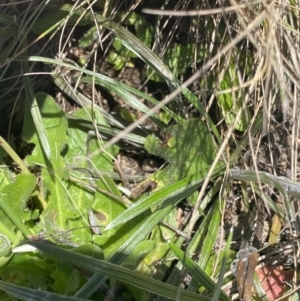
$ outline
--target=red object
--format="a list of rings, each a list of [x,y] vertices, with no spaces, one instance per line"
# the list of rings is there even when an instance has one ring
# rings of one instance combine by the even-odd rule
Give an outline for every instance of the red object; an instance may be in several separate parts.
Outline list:
[[[261,280],[262,286],[266,293],[270,301],[273,301],[283,295],[283,291],[287,284],[286,285],[285,281],[292,281],[294,273],[293,269],[285,271],[283,266],[281,265],[282,266],[272,267],[268,267],[266,266],[258,270],[256,270],[256,272],[260,280]]]

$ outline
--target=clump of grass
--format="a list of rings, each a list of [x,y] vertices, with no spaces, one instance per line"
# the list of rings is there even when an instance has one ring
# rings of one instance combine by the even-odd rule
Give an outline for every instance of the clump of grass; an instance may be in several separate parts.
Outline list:
[[[232,285],[234,276],[228,271],[237,251],[247,244],[257,248],[285,242],[281,235],[285,229],[294,227],[297,214],[294,198],[298,198],[297,167],[298,124],[297,117],[298,91],[298,12],[293,3],[234,3],[227,5],[194,2],[174,3],[170,0],[162,10],[156,11],[137,2],[129,6],[112,1],[89,3],[32,2],[27,7],[6,3],[0,16],[1,28],[0,84],[1,136],[19,136],[19,141],[32,146],[21,161],[19,155],[25,144],[10,143],[15,149],[0,141],[5,151],[1,153],[1,222],[0,227],[3,249],[0,274],[3,298],[18,296],[23,299],[73,300],[95,298],[106,301],[113,294],[129,300],[158,299],[195,300],[233,300],[238,289]],[[168,173],[126,175],[117,159],[122,152],[141,159],[136,163],[142,167],[142,161],[160,155],[169,165],[166,170],[177,171],[174,162],[183,161],[184,176],[159,182],[161,174],[166,178]],[[223,232],[230,211],[235,215],[244,216],[243,233],[239,241]],[[271,228],[259,242],[245,236],[251,225],[251,211],[262,225],[266,221]],[[204,127],[214,158],[213,162],[203,162],[201,172],[192,172],[194,163],[204,159],[204,143],[195,132]],[[39,253],[21,254],[18,244],[36,240],[31,245],[58,258],[53,260]],[[138,84],[133,85],[134,77],[124,77],[134,69],[140,72]],[[141,196],[131,194],[130,190],[138,184],[143,186]],[[191,149],[181,143],[185,140],[201,141]],[[239,290],[240,298],[249,299],[252,292]],[[144,187],[150,180],[158,183],[153,190]],[[254,281],[256,294],[262,296],[258,282]],[[25,278],[23,274],[30,267],[34,272]],[[8,154],[17,167],[9,165]],[[149,141],[154,141],[155,150],[149,146]],[[278,189],[271,192],[264,185]],[[191,281],[184,279],[188,271]],[[257,236],[259,231],[257,226],[253,231]],[[197,125],[185,130],[191,124]],[[184,136],[181,141],[174,139]]]

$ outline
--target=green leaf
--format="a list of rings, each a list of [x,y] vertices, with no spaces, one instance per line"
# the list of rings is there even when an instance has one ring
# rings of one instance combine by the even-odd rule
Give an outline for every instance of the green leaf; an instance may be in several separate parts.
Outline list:
[[[166,168],[154,174],[151,179],[157,182],[159,186],[165,185],[174,181],[196,173],[203,176],[207,172],[207,168],[211,165],[215,158],[216,154],[216,150],[213,139],[205,123],[198,119],[189,119],[179,124],[168,128],[164,130],[164,141],[160,141],[155,135],[148,136],[145,142],[145,148],[149,153],[162,158],[170,164]]]
[[[169,250],[169,245],[165,242],[157,242],[154,249],[142,260],[137,269],[137,271],[144,275],[146,275],[150,276],[154,274],[157,269],[155,266],[158,262],[164,258]]]
[[[79,47],[85,48],[91,46],[93,42],[97,40],[97,38],[99,30],[96,26],[94,26],[88,30],[79,40],[78,43]]]
[[[0,149],[0,164],[4,167],[0,168],[0,187],[1,189],[8,184],[13,182],[14,176],[14,174],[10,171],[8,167],[6,169],[4,166],[4,161],[2,157],[1,156],[3,153],[3,156],[7,156],[6,155],[5,151],[1,148]]]
[[[91,24],[91,19],[84,14],[81,15],[81,10],[76,12],[73,8],[72,10],[72,5],[63,5],[59,10],[56,5],[54,8],[50,6],[45,8],[46,12],[39,17],[31,26],[30,31],[38,35],[42,34],[46,32],[48,33],[52,31],[62,23],[68,18],[68,24],[71,26],[77,24],[79,20],[79,25],[84,26]]]
[[[54,281],[53,285],[51,286],[53,290],[57,293],[68,296],[73,295],[75,294],[80,287],[84,284],[85,280],[83,276],[80,273],[67,263],[63,261],[57,261],[55,264],[55,268],[51,275]]]
[[[60,163],[59,162],[60,153],[63,147],[66,143],[66,133],[67,125],[65,116],[63,112],[52,97],[45,93],[41,92],[35,95],[44,124],[46,132],[47,132],[52,151],[54,156],[52,164],[55,166]],[[25,117],[23,131],[22,135],[24,139],[29,142],[34,143],[36,147],[30,157],[27,157],[27,162],[32,165],[35,163],[45,163],[46,159],[42,151],[38,137],[35,130],[35,126],[31,117],[27,110]]]
[[[217,93],[217,102],[226,121],[226,122],[230,127],[235,121],[237,114],[240,109],[243,109],[241,116],[238,120],[234,128],[243,132],[247,129],[249,124],[252,117],[252,113],[248,106],[243,103],[245,100],[244,94],[239,91],[231,91],[224,93]],[[239,58],[238,63],[236,61],[237,59],[235,55],[232,55],[230,62],[220,83],[220,90],[231,90],[232,87],[239,87],[239,80],[237,70],[237,63],[241,68],[241,70],[246,70],[247,74],[247,66],[245,66],[246,61],[250,65],[251,65],[252,59],[246,60],[245,55],[241,54]]]
[[[173,207],[169,206],[161,210],[152,214],[147,218],[143,220],[139,227],[138,226],[127,239],[127,240],[123,242],[115,252],[109,259],[109,262],[113,263],[118,264],[122,263],[123,261],[135,248],[169,212]],[[83,297],[87,298],[89,296],[98,289],[103,282],[108,278],[100,274],[95,274],[87,283],[76,295],[78,297]]]
[[[114,52],[111,52],[107,57],[107,61],[115,67],[112,67],[116,70],[121,70],[125,64],[127,60],[126,58]]]
[[[136,31],[136,37],[146,46],[151,47],[154,35],[154,31],[153,27],[149,22],[145,21],[145,18],[133,12],[128,13],[128,12],[123,13],[121,12],[117,14],[117,18],[121,20],[123,20],[123,24],[128,25],[134,26]],[[136,54],[123,45],[122,40],[115,38],[115,39],[112,44],[115,49],[122,57],[126,59],[131,58],[136,58],[137,56]]]
[[[11,243],[9,239],[4,235],[1,232],[0,234],[0,258],[3,257],[7,257],[10,253],[11,255]]]
[[[35,255],[37,254],[16,254],[11,258],[10,263],[0,268],[0,274],[1,280],[13,282],[15,284],[23,286],[38,288],[42,290],[47,290],[49,285],[52,281],[51,277],[50,272],[54,270],[54,264],[47,259],[42,259]]]
[[[95,201],[92,208],[96,212],[98,217],[99,217],[98,222],[101,227],[106,227],[108,223],[125,210],[124,204],[121,204],[105,194],[100,192],[96,192],[95,197]],[[118,240],[120,239],[123,240],[127,233],[123,231],[117,230],[113,232],[109,231],[104,231],[101,236],[97,240],[97,244],[102,246],[106,256],[110,257],[116,247],[117,249],[119,244]],[[103,178],[97,181],[97,187],[114,195],[121,197],[120,193],[116,187],[114,181],[105,175]],[[104,246],[113,236],[115,239],[115,244],[110,246],[113,248],[108,252]]]
[[[198,62],[202,61],[205,57],[207,46],[202,44],[197,45],[197,49],[195,44],[190,44],[184,45],[180,44],[173,48],[168,48],[165,53],[163,59],[164,63],[168,66],[175,77],[186,74],[187,69],[191,67],[191,63],[192,64],[196,57]],[[153,69],[147,69],[147,73],[148,77],[151,75],[150,79],[154,81],[161,82],[165,82],[165,79],[161,77],[158,73],[153,73]],[[196,53],[197,50],[197,55]]]
[[[146,211],[123,225],[119,226],[112,230],[108,231],[107,238],[102,248],[106,258],[111,258],[118,250],[128,239],[134,233],[142,226],[145,220],[151,213],[150,211]],[[124,209],[115,216],[116,210],[113,216],[109,215],[111,217],[115,218],[121,214],[125,210]],[[147,232],[139,234],[141,237],[145,237],[147,234]],[[106,231],[104,231],[102,236],[106,236]],[[110,219],[109,222],[113,220],[115,219]],[[113,205],[110,206],[113,207]]]
[[[125,61],[128,58],[136,58],[137,56],[136,54],[131,51],[126,47],[123,45],[121,40],[117,38],[115,38],[112,44],[112,45],[115,49],[120,55],[122,57],[123,57]]]
[[[93,244],[89,243],[81,245],[80,246],[74,249],[74,253],[75,252],[89,256],[95,258],[100,259],[104,259],[104,255],[102,250],[97,246]]]
[[[66,229],[66,220],[74,218],[74,212],[78,212],[72,203],[67,192],[67,186],[68,172],[62,157],[61,153],[67,141],[67,124],[65,114],[55,102],[53,98],[44,93],[38,93],[36,97],[50,145],[51,151],[53,156],[50,162],[44,153],[39,138],[36,133],[34,124],[31,116],[27,110],[24,120],[23,135],[24,140],[35,144],[35,147],[31,155],[26,158],[27,163],[32,166],[37,165],[42,166],[41,179],[41,186],[44,194],[43,196],[48,202],[43,214],[42,218],[44,225],[46,231],[50,230],[54,224],[61,229]]]
[[[27,202],[31,195],[36,185],[36,179],[34,175],[29,174],[23,175],[21,174],[16,176],[15,182],[7,185],[2,189],[1,196],[0,205],[1,209],[0,214],[1,222],[8,228],[12,228],[16,226],[25,236],[30,234],[29,230],[23,224],[31,219],[31,212],[27,206]]]
[[[130,269],[135,269],[146,256],[148,256],[149,253],[154,250],[155,246],[155,242],[151,240],[144,240],[140,242],[134,249],[126,258],[122,263],[122,267],[123,266]]]

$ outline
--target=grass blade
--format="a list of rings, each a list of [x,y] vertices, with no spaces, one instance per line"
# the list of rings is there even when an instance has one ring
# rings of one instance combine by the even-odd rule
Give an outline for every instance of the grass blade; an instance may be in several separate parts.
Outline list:
[[[188,196],[194,192],[205,179],[206,178],[195,173],[195,175],[187,177],[152,193],[150,196],[144,198],[130,206],[126,211],[119,215],[117,219],[113,220],[109,225],[107,225],[106,229],[112,229],[118,225],[122,224],[138,215],[146,210],[152,206],[163,202],[163,206],[169,204],[175,204],[184,198]],[[216,176],[224,169],[224,165],[220,164],[218,168],[217,167],[214,173]]]
[[[30,79],[28,76],[23,76],[24,83],[26,95],[32,118],[34,122],[36,131],[42,146],[44,152],[46,156],[50,161],[52,156],[51,153],[51,149],[47,135],[44,125],[43,120],[41,116],[37,102]],[[23,73],[28,73],[29,71],[28,63],[26,61],[22,61],[22,65]]]
[[[39,242],[30,242],[31,245],[46,253],[56,256],[61,259],[88,270],[106,275],[122,282],[132,285],[149,292],[167,297],[170,299],[175,300],[178,292],[178,288],[155,280],[123,267],[102,260],[98,260],[87,256],[62,249],[52,245]],[[209,298],[185,291],[181,291],[181,295],[185,301],[194,301],[199,300],[208,301]]]
[[[27,288],[26,288],[5,282],[0,280],[0,289],[6,292],[8,295],[13,296],[16,298],[28,301],[41,301],[45,300],[50,301],[87,301],[86,299],[82,299],[73,297],[70,297],[53,293]]]
[[[211,278],[206,275],[204,271],[197,266],[195,262],[191,259],[181,250],[173,243],[169,242],[170,247],[179,260],[180,260],[186,269],[197,279],[199,283],[205,287],[208,291],[213,292],[216,288],[216,284]],[[221,290],[220,294],[220,298],[219,299],[223,301],[228,301],[230,300],[227,295],[223,292]]]

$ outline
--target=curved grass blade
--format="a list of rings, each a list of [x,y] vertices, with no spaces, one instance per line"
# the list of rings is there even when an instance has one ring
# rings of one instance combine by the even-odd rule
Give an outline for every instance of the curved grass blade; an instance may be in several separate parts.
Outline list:
[[[64,5],[60,7],[60,12],[64,11],[71,14],[75,17],[85,16],[85,21],[90,19],[90,23],[93,24],[95,18],[102,26],[111,31],[119,38],[123,45],[133,52],[147,64],[149,65],[166,79],[167,82],[171,83],[173,87],[182,89],[183,93],[187,98],[198,110],[206,119],[211,129],[216,136],[220,142],[220,136],[214,124],[205,109],[198,100],[198,98],[189,90],[185,87],[181,87],[180,83],[169,69],[156,54],[152,51],[145,45],[136,37],[126,29],[112,21],[102,16],[97,14],[92,16],[86,13],[86,10],[80,8],[74,9],[74,7],[70,5]]]
[[[26,92],[27,100],[30,110],[32,118],[34,122],[36,131],[42,146],[44,152],[47,158],[51,161],[52,154],[51,153],[51,148],[49,142],[49,141],[39,109],[37,102],[30,79],[28,76],[23,76],[25,91]],[[28,73],[29,71],[28,63],[26,61],[22,61],[24,62],[21,62],[23,71],[23,73]]]
[[[57,294],[34,289],[26,288],[5,282],[0,280],[0,289],[6,292],[7,294],[16,298],[28,301],[42,301],[46,300],[49,301],[87,301],[89,300],[72,297]]]
[[[221,219],[221,212],[220,208],[224,207],[219,203],[222,203],[222,200],[219,200],[219,202],[216,202],[205,218],[207,217],[208,226],[207,229],[203,243],[203,247],[198,261],[198,266],[204,269],[207,265],[208,261],[211,256],[214,244],[215,244],[216,239]]]
[[[230,172],[233,179],[244,181],[252,181],[256,182],[259,177],[260,182],[271,185],[278,189],[282,194],[284,199],[284,203],[287,211],[292,221],[295,221],[295,213],[293,208],[292,208],[290,200],[288,194],[296,197],[300,197],[300,185],[292,181],[285,177],[281,177],[272,175],[266,172],[257,171],[253,170],[239,170],[232,169]]]
[[[101,113],[105,119],[107,123],[108,123],[113,126],[123,129],[125,128],[123,124],[118,121],[110,114],[105,110],[96,104],[93,104],[91,100],[78,91],[74,91],[66,82],[63,78],[58,75],[54,75],[56,76],[53,76],[54,82],[59,88],[62,91],[77,103],[81,106],[86,107],[93,107]],[[54,63],[57,63],[57,65],[62,65],[59,63],[55,60],[50,60]],[[83,70],[80,72],[86,72],[87,70],[83,71],[85,69],[79,68]],[[69,65],[69,68],[73,68],[72,65]]]
[[[211,301],[218,301],[221,291],[221,287],[223,284],[224,274],[225,276],[226,270],[226,265],[229,257],[230,251],[230,246],[232,241],[233,235],[233,228],[231,228],[227,239],[224,256],[222,263],[221,269],[218,281],[216,287],[212,296]]]
[[[196,263],[191,259],[181,250],[173,243],[169,241],[169,245],[172,250],[176,256],[181,262],[184,266],[192,275],[192,276],[196,278],[200,284],[204,286],[209,292],[213,293],[216,288],[216,284],[210,277],[206,275],[204,271],[198,267]],[[220,291],[220,295],[219,299],[222,301],[230,301],[229,297],[222,291]]]
[[[40,242],[30,242],[30,244],[44,252],[55,256],[70,263],[74,264],[87,270],[106,275],[122,282],[126,283],[155,294],[165,296],[175,301],[178,292],[178,288],[158,281],[137,273],[121,266],[119,266],[103,260],[99,260],[77,253],[76,253],[59,248],[53,245],[47,244]],[[181,291],[181,295],[185,301],[194,301],[199,300],[208,301],[209,298],[185,291]]]
[[[75,8],[71,5],[66,4],[60,7],[60,11],[64,11],[70,13],[72,12],[73,16],[77,16],[78,17],[84,15],[87,20],[90,20],[91,24],[93,24],[95,19],[105,28],[112,31],[120,40],[124,46],[129,49],[139,57],[144,60],[166,79],[172,82],[176,80],[173,74],[165,64],[160,60],[156,54],[155,54],[136,37],[132,34],[126,29],[114,22],[104,17],[99,14],[92,15],[86,14],[86,10],[83,8]]]
[[[9,144],[0,136],[0,147],[2,147],[11,158],[19,167],[22,173],[25,174],[30,174],[30,172],[26,165],[23,161]]]
[[[69,126],[70,127],[74,127],[78,126],[83,127],[90,130],[95,130],[95,125],[89,120],[85,119],[81,119],[67,113],[66,117],[68,118]],[[146,139],[145,137],[149,133],[140,131],[140,135],[139,135],[132,133],[126,133],[126,134],[122,136],[122,140],[125,140],[133,142],[138,144],[143,145]],[[121,130],[97,124],[97,128],[100,134],[106,134],[110,136],[114,136],[118,135],[121,131]],[[136,132],[138,131],[134,131],[132,132]]]
[[[204,235],[207,235],[207,225],[212,219],[211,215],[212,211],[210,209],[210,213],[205,215],[203,219],[201,219],[201,223],[194,234],[186,251],[190,254],[195,254],[199,249],[199,245],[205,245],[202,243]],[[215,195],[219,192],[221,181],[216,181],[215,185],[210,189],[204,198],[201,204],[199,211],[199,218],[201,214],[213,197]],[[183,275],[177,271],[182,270],[182,265],[180,261],[179,261],[168,278],[167,283],[178,286],[182,280]],[[196,291],[199,285],[197,281],[193,277],[190,283],[189,282],[188,290],[194,292]],[[185,239],[183,237],[179,237],[175,243],[178,247],[183,245]],[[173,260],[174,258],[174,253],[170,250],[169,254],[167,255],[166,260],[170,259]],[[183,231],[185,234],[187,231],[189,226],[187,225]],[[168,299],[160,298],[156,301],[165,301]],[[195,284],[192,286],[193,282]]]
[[[149,196],[143,198],[139,201],[130,206],[127,210],[120,214],[117,218],[107,225],[106,229],[112,229],[118,225],[122,224],[138,215],[148,209],[152,206],[160,203],[164,206],[171,204],[176,204],[184,198],[192,194],[199,186],[205,180],[205,176],[200,176],[196,173],[195,175],[189,176],[172,184],[162,188],[159,190],[154,192]],[[219,164],[214,173],[214,177],[220,175],[224,169],[224,164]]]
[[[126,89],[125,88],[126,85],[116,81],[110,78],[108,79],[102,80],[98,79],[94,80],[90,77],[83,77],[80,82],[89,83],[93,83],[93,81],[97,84],[104,87],[110,91],[115,93],[118,96],[128,103],[133,107],[144,114],[147,113],[150,109],[139,100]],[[167,126],[160,119],[160,118],[156,113],[152,114],[150,118],[161,128],[165,128]]]
[[[96,78],[95,83],[100,85],[113,92],[120,97],[129,103],[134,107],[144,113],[147,113],[150,109],[142,103],[133,95],[127,90],[131,90],[124,87],[128,86],[117,81],[101,74],[93,72],[89,72],[88,70],[82,68],[76,67],[76,69],[81,69],[81,71],[92,76]],[[124,128],[124,125],[117,120],[110,114],[98,105],[91,103],[93,102],[81,93],[77,91],[72,90],[62,77],[56,75],[53,76],[55,84],[66,94],[79,104],[79,105],[83,106],[92,106],[102,113],[107,120],[109,124],[116,126],[120,128]],[[161,128],[165,128],[166,126],[160,119],[160,117],[156,114],[152,114],[151,119]],[[86,77],[80,81],[89,83],[92,82],[92,78]],[[149,98],[144,94],[136,93],[145,98]],[[62,65],[58,61],[52,60],[54,64],[55,61],[57,65]],[[69,64],[69,68],[74,69],[75,67]],[[175,114],[171,114],[174,116],[178,119]],[[167,110],[168,112],[171,110]]]

